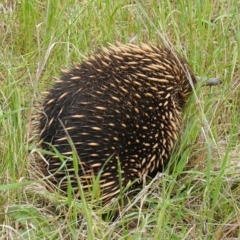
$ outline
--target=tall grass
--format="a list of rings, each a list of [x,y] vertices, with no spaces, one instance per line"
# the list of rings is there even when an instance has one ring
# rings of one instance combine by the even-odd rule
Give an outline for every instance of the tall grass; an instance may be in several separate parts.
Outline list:
[[[239,63],[240,55],[240,5],[238,0],[206,1],[175,0],[151,1],[102,0],[80,1],[69,0],[63,1],[50,0],[46,1],[27,0],[15,1],[3,0],[0,5],[0,167],[0,234],[3,239],[231,239],[240,239],[240,212],[239,207],[240,197],[240,164],[239,123],[240,117]],[[148,184],[126,207],[114,222],[105,222],[99,216],[102,209],[96,209],[76,199],[70,194],[65,197],[56,192],[49,192],[43,186],[42,182],[35,178],[34,157],[29,149],[34,149],[32,129],[31,114],[36,103],[41,101],[41,92],[47,90],[62,69],[85,58],[100,46],[118,42],[127,43],[149,42],[173,47],[187,59],[197,75],[221,78],[223,83],[215,87],[198,86],[185,109],[184,125],[181,137],[168,169]]]

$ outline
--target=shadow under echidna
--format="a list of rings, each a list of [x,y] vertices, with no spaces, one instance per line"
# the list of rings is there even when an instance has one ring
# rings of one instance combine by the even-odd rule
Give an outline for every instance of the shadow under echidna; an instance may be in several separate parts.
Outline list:
[[[91,189],[94,179],[99,178],[99,185],[100,199],[105,204],[119,195],[120,191],[135,181],[141,182],[144,175],[153,177],[157,172],[161,172],[169,160],[180,131],[182,110],[192,90],[192,85],[196,83],[197,79],[187,62],[170,50],[156,46],[143,44],[139,46],[131,44],[125,45],[120,45],[103,48],[86,60],[69,69],[63,71],[61,76],[52,87],[42,103],[42,108],[37,117],[39,122],[37,128],[40,140],[39,144],[42,149],[57,153],[53,155],[47,155],[42,159],[38,159],[38,163],[42,172],[47,176],[52,175],[50,180],[66,193],[69,180],[76,194],[79,190],[79,185],[76,179],[76,167],[74,167],[73,152],[77,153],[78,170],[77,174],[84,191],[88,194]],[[60,153],[64,158],[59,158]]]

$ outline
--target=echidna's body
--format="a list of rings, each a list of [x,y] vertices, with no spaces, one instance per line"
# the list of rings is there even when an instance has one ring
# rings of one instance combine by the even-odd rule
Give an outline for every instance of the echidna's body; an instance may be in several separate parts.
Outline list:
[[[181,121],[182,108],[186,102],[191,91],[190,76],[194,84],[196,79],[187,63],[167,49],[146,45],[121,45],[113,46],[108,49],[103,49],[83,62],[63,72],[62,77],[57,81],[44,100],[42,112],[40,113],[38,130],[40,134],[40,141],[42,149],[51,150],[48,143],[56,147],[57,151],[68,158],[65,167],[59,170],[63,162],[57,157],[46,156],[47,165],[42,164],[43,172],[54,174],[55,182],[61,185],[62,190],[67,190],[67,176],[70,176],[72,186],[78,188],[74,170],[72,157],[73,145],[79,157],[78,174],[81,178],[81,182],[85,189],[91,185],[91,179],[97,176],[102,168],[100,181],[101,191],[101,199],[108,201],[119,193],[120,187],[125,187],[128,183],[142,178],[144,174],[150,175],[154,172],[161,171],[164,165],[168,162],[179,133]],[[121,167],[121,178],[118,174]],[[68,175],[64,170],[67,166]]]

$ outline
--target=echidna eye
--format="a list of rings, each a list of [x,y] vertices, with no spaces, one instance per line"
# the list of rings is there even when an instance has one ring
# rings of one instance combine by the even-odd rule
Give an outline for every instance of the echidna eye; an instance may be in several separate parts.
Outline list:
[[[180,98],[181,97],[180,94],[180,89],[174,89],[172,93],[172,94],[176,100]]]
[[[182,105],[185,103],[186,99],[186,97],[182,92],[178,91],[174,94],[174,100],[175,98],[176,102]]]

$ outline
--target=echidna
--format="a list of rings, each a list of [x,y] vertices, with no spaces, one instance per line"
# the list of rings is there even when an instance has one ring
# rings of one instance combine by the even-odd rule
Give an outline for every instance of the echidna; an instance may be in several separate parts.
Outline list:
[[[78,192],[78,184],[76,178],[72,156],[75,150],[78,156],[78,173],[83,189],[91,188],[92,182],[100,174],[99,182],[101,195],[100,199],[107,202],[118,195],[121,189],[136,180],[141,181],[144,175],[151,176],[161,170],[167,164],[180,131],[182,110],[192,90],[191,86],[198,81],[186,61],[168,49],[145,44],[139,45],[127,44],[129,45],[120,45],[103,48],[86,60],[62,72],[62,76],[56,82],[47,95],[42,105],[42,110],[38,116],[39,123],[38,130],[40,137],[40,146],[45,150],[59,153],[66,157],[61,160],[58,155],[46,155],[40,164],[45,175],[53,174],[52,181],[60,186],[63,191],[67,191],[69,178],[74,190]]]

